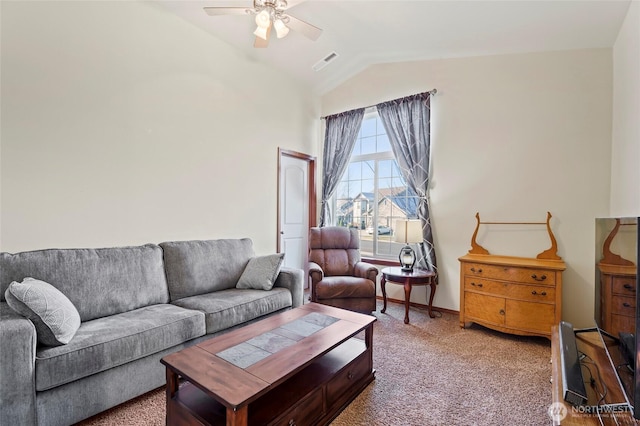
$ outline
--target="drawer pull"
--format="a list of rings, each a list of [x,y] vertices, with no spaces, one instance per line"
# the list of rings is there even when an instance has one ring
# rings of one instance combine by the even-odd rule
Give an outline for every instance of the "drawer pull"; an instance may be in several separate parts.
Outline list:
[[[475,284],[477,283],[472,282],[471,284],[472,286],[476,286],[482,288],[483,286],[483,284],[481,283]]]
[[[627,290],[633,291],[634,289],[634,287],[630,284],[627,283],[622,286]]]
[[[505,310],[502,309],[499,311],[500,315],[505,315]]]
[[[477,270],[476,270],[473,266],[470,270],[475,273],[475,272],[480,273],[482,273],[482,269],[481,268]]]
[[[288,423],[289,426],[296,426],[295,420],[293,419],[291,419]]]
[[[624,307],[628,308],[632,307],[631,306],[629,303],[625,302],[623,304]]]
[[[541,291],[543,292],[539,293],[541,296],[545,296],[547,295],[546,291]],[[534,290],[530,293],[533,295],[537,295],[538,293]]]
[[[350,371],[349,371],[347,376],[348,380],[352,380],[354,376],[352,372]]]
[[[536,274],[532,274],[534,275],[531,275],[531,279],[532,278],[537,281],[543,281],[547,278],[546,275],[542,275],[539,279]]]

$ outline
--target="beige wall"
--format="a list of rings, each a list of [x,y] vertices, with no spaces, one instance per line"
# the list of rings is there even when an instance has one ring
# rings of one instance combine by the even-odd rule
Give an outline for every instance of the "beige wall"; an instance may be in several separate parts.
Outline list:
[[[258,254],[273,251],[276,245],[276,152],[278,146],[315,155],[321,151],[322,130],[316,117],[436,88],[432,116],[433,176],[431,197],[441,280],[435,302],[438,307],[459,309],[458,257],[467,252],[477,210],[485,220],[543,220],[547,210],[553,213],[552,225],[567,266],[564,297],[565,318],[581,326],[592,325],[594,217],[639,214],[637,186],[628,183],[638,181],[638,95],[638,2],[633,2],[614,49],[591,50],[425,61],[373,66],[318,100],[276,72],[238,54],[236,50],[156,7],[134,2],[0,2],[1,53],[0,194],[0,251],[17,251],[51,247],[96,247],[194,238],[253,237]],[[549,246],[544,229],[483,228],[478,240],[494,253],[533,256]],[[424,289],[414,289],[413,301],[427,303]],[[390,290],[391,297],[403,299],[399,288]]]
[[[2,2],[2,82],[1,153],[2,227],[0,250],[10,252],[51,247],[97,247],[188,239],[252,237],[257,254],[276,251],[277,147],[313,154],[316,147],[319,107],[312,96],[276,71],[249,60],[234,49],[158,7],[138,2]]]
[[[434,304],[449,309],[459,310],[459,257],[468,251],[477,211],[485,221],[544,221],[548,210],[553,214],[552,227],[559,244],[559,254],[568,263],[564,278],[564,317],[579,326],[593,325],[594,259],[594,218],[608,213],[611,156],[612,70],[611,49],[588,50],[421,61],[373,66],[343,84],[322,98],[322,114],[326,115],[436,88],[438,92],[432,101],[432,181],[430,193],[435,241],[440,271],[440,283]],[[492,253],[534,257],[550,246],[545,227],[482,227],[477,241]],[[411,298],[418,303],[426,303],[426,291],[417,288]],[[403,300],[399,285],[391,289],[391,297]]]
[[[640,36],[640,1],[633,1],[630,7],[613,49],[614,88],[613,97],[613,122],[611,196],[611,216],[640,216]]]

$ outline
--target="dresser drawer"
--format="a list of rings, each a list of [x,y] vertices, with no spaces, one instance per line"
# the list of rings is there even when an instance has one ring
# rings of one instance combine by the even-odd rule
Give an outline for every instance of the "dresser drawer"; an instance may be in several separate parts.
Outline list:
[[[548,303],[554,303],[556,294],[554,287],[524,285],[509,285],[507,292],[507,297],[515,299],[537,302]]]
[[[633,333],[635,329],[635,317],[626,316],[613,314],[611,317],[611,330],[607,330],[616,337],[620,331],[625,332]]]
[[[617,296],[612,296],[612,313],[615,314],[628,316],[636,318],[635,317],[636,303],[635,299],[631,297]]]
[[[465,315],[470,319],[477,319],[490,322],[499,325],[503,325],[505,320],[505,299],[503,298],[467,292],[465,295],[464,306]]]
[[[550,270],[533,268],[526,268],[509,266],[491,265],[476,263],[468,263],[464,262],[464,274],[477,277],[482,277],[515,282],[551,285],[555,285],[555,272]]]
[[[633,296],[635,296],[636,290],[635,292],[636,284],[636,279],[632,277],[621,277],[613,276],[612,279],[612,292],[615,294]]]
[[[299,402],[291,409],[278,418],[276,421],[270,424],[274,426],[297,426],[312,424],[324,413],[323,406],[322,388],[319,388]]]
[[[465,277],[465,291],[481,292],[483,293],[496,295],[503,296],[507,294],[508,283],[489,280],[481,277]]]
[[[327,385],[327,405],[331,406],[349,390],[357,380],[370,373],[372,367],[369,363],[369,355],[366,351],[336,375]]]

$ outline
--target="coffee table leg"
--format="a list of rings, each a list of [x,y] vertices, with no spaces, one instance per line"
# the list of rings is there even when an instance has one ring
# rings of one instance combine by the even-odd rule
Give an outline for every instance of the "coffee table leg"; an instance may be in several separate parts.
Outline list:
[[[384,276],[384,274],[381,279],[381,288],[383,296],[383,308],[381,311],[381,313],[385,313],[387,305],[386,288],[385,289],[386,280]]]
[[[166,368],[166,388],[167,398],[172,398],[178,390],[179,386],[178,375],[174,371],[169,368]]]
[[[231,408],[227,408],[227,413],[226,426],[246,426],[248,423],[248,406],[246,405],[235,410]]]
[[[373,365],[373,324],[370,324],[365,330],[365,345],[367,349],[369,361],[369,365],[371,369]]]
[[[435,314],[433,314],[432,310],[432,306],[434,297],[436,290],[436,283],[432,282],[430,284],[430,294],[428,307],[428,311],[429,315],[431,318],[435,318]]]
[[[410,296],[412,288],[412,285],[408,282],[407,281],[404,285],[405,299],[405,317],[404,322],[405,324],[409,324],[409,312]]]
[[[178,375],[171,369],[167,367],[166,370],[166,406],[165,423],[169,425],[173,423],[176,416],[174,412],[173,398],[178,391],[179,387],[179,379]]]

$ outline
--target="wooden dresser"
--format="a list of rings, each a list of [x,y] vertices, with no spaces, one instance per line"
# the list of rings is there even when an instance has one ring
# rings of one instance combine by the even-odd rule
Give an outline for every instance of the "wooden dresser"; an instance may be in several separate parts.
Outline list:
[[[472,238],[472,248],[467,255],[460,257],[460,324],[462,328],[472,322],[503,332],[521,335],[539,335],[551,339],[551,328],[560,322],[562,314],[562,273],[566,268],[565,263],[556,254],[557,246],[549,225],[550,214],[548,214],[547,225],[553,247],[534,258],[492,255],[475,241],[480,221],[477,214],[478,224]]]
[[[600,304],[599,308],[600,316],[600,327],[616,337],[621,332],[635,333],[637,266],[632,261],[625,259],[611,251],[611,244],[621,226],[620,220],[617,219],[614,227],[603,244],[603,257],[598,264],[598,269],[600,281]]]
[[[600,272],[601,288],[600,286],[601,296],[601,328],[618,337],[619,331],[633,333],[635,329],[636,291],[636,270],[635,266],[608,265],[609,264],[599,263],[598,268]]]

